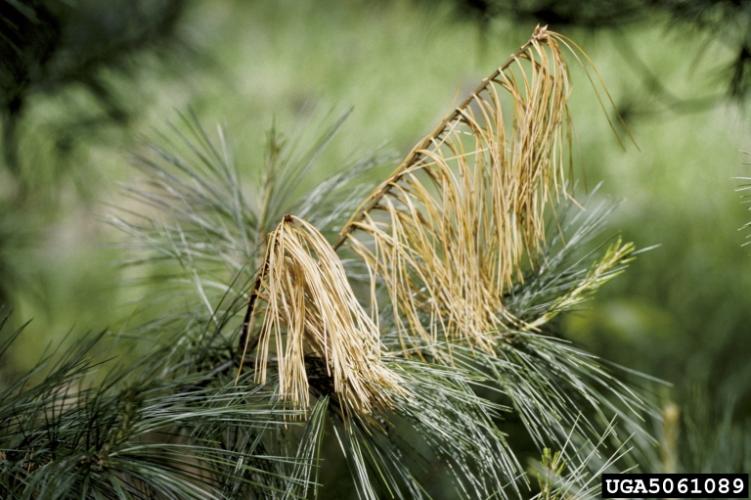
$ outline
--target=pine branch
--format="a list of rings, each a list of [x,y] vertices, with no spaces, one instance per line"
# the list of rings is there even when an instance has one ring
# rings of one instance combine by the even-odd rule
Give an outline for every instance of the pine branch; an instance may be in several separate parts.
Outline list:
[[[505,64],[481,82],[480,86],[409,153],[391,176],[367,198],[341,231],[337,246],[347,241],[389,291],[395,320],[402,331],[417,331],[426,339],[459,340],[490,352],[494,342],[482,334],[502,324],[517,324],[517,318],[511,317],[500,299],[520,276],[523,259],[533,261],[545,239],[544,220],[546,206],[564,190],[564,146],[568,119],[567,100],[569,91],[568,72],[559,43],[561,37],[539,26],[531,37]],[[419,319],[423,312],[433,318],[428,327]]]
[[[327,454],[335,453],[349,465],[351,483],[359,498],[403,497],[522,498],[532,496],[530,478],[520,459],[528,450],[559,449],[566,464],[566,481],[586,493],[602,464],[590,458],[597,453],[617,457],[630,436],[645,437],[643,418],[653,410],[619,373],[554,334],[552,318],[578,305],[628,264],[633,248],[619,244],[603,247],[600,233],[609,208],[580,206],[564,193],[563,165],[568,79],[560,48],[572,42],[541,28],[508,67],[492,77],[443,131],[414,151],[396,176],[359,210],[352,186],[363,187],[357,174],[378,162],[367,158],[305,195],[292,182],[311,169],[340,122],[327,128],[311,148],[287,143],[274,131],[268,143],[267,170],[252,196],[246,190],[222,130],[215,141],[191,116],[173,131],[178,140],[167,147],[155,147],[138,162],[147,179],[128,191],[140,207],[113,220],[131,237],[135,258],[129,263],[164,273],[172,288],[143,298],[157,312],[121,334],[153,348],[143,359],[108,371],[91,363],[87,343],[52,369],[40,367],[16,383],[0,401],[0,451],[0,488],[21,496],[60,496],[190,498],[292,497],[319,493],[317,472]],[[337,254],[331,242],[338,230],[353,244],[355,259]],[[425,470],[441,467],[451,492],[440,492]],[[515,122],[502,122],[501,94],[509,97]],[[100,386],[92,382],[98,373],[108,373]],[[473,329],[454,336],[465,323]]]
[[[259,448],[264,435],[297,415],[295,411],[277,407],[268,392],[254,385],[227,383],[200,388],[201,376],[159,377],[153,373],[166,352],[160,350],[138,363],[111,368],[91,362],[92,350],[102,342],[102,334],[85,338],[57,359],[44,359],[33,371],[0,393],[0,494],[11,498],[132,497],[226,498],[224,491],[230,487],[244,491],[273,493],[295,485],[305,486],[307,479],[288,474],[289,458],[270,455]],[[221,436],[233,432],[254,438],[246,444],[230,446]],[[92,382],[103,376],[99,385]]]

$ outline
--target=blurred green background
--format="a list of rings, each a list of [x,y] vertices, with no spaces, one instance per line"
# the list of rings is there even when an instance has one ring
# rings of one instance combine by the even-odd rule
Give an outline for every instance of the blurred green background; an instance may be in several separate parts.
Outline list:
[[[86,78],[32,89],[14,131],[18,165],[0,171],[0,297],[14,309],[16,321],[34,319],[0,372],[8,375],[31,366],[44,348],[70,332],[123,324],[134,314],[137,292],[120,266],[124,251],[112,245],[123,237],[104,222],[113,207],[128,204],[119,191],[120,182],[134,180],[127,156],[178,118],[178,112],[191,108],[207,128],[225,125],[239,165],[249,181],[262,164],[265,132],[272,124],[291,135],[312,133],[324,117],[354,107],[354,111],[321,162],[332,170],[384,144],[403,153],[527,38],[543,13],[529,9],[476,10],[486,2],[366,1],[304,1],[246,2],[225,0],[187,3],[171,14],[174,24],[156,26],[171,43],[141,44],[125,51],[123,65],[90,66],[109,98],[93,92]],[[621,201],[610,226],[641,247],[661,245],[639,257],[627,273],[607,286],[587,308],[564,318],[565,333],[598,355],[673,383],[659,395],[662,404],[675,400],[684,415],[685,444],[696,471],[729,457],[730,463],[751,455],[751,433],[745,431],[751,412],[751,370],[748,332],[751,324],[751,253],[740,227],[751,218],[735,190],[741,183],[733,178],[751,174],[746,156],[751,140],[742,73],[739,88],[734,88],[736,46],[713,39],[712,28],[677,20],[669,10],[653,10],[609,25],[606,19],[577,23],[565,18],[550,27],[576,40],[591,56],[637,144],[620,147],[582,71],[573,68],[574,92],[571,105],[575,128],[575,170],[581,192],[603,181],[602,195]],[[717,429],[725,425],[732,438],[704,447],[690,429]]]

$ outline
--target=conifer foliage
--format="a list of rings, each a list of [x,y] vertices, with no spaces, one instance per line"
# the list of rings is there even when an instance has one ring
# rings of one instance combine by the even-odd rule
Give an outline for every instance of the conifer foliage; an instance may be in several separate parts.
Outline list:
[[[153,350],[134,364],[94,361],[106,335],[90,336],[64,355],[47,356],[33,371],[5,389],[0,399],[0,495],[16,498],[299,498],[343,490],[362,498],[584,498],[596,496],[598,473],[616,468],[645,434],[642,418],[651,410],[614,369],[556,335],[554,317],[575,307],[625,267],[635,254],[633,245],[601,237],[601,228],[611,208],[595,196],[576,203],[567,173],[570,161],[568,57],[591,69],[581,49],[561,35],[539,26],[531,38],[411,151],[383,183],[373,189],[361,180],[385,162],[377,155],[347,166],[309,193],[301,193],[296,181],[305,176],[345,118],[334,121],[307,150],[270,132],[264,172],[255,191],[243,182],[222,130],[212,139],[193,116],[136,160],[144,179],[126,191],[135,202],[111,221],[128,235],[133,267],[155,273],[166,286],[143,300],[157,312],[128,332],[140,350],[146,343]],[[338,478],[329,468],[346,462],[348,475]],[[529,449],[543,460],[529,468]],[[10,347],[19,330],[3,344],[0,355]]]

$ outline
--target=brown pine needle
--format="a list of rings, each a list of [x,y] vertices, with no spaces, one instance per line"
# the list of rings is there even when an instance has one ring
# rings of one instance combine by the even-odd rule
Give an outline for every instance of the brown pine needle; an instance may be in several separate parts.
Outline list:
[[[316,358],[324,363],[327,377],[333,381],[333,389],[345,410],[364,414],[391,406],[391,394],[403,394],[399,377],[384,365],[381,359],[381,345],[377,326],[356,299],[339,258],[332,247],[315,227],[299,218],[287,215],[269,236],[265,260],[251,299],[254,303],[260,297],[265,303],[265,314],[256,339],[257,349],[255,361],[256,382],[266,384],[268,366],[273,355],[277,366],[280,397],[298,406],[309,407],[309,383],[306,371],[306,359]],[[250,321],[259,308],[253,306]],[[246,335],[244,351],[250,341]]]
[[[551,200],[565,192],[565,169],[569,163],[570,127],[567,103],[569,92],[568,70],[561,51],[560,36],[538,25],[531,38],[506,63],[483,81],[479,87],[431,133],[418,143],[388,179],[369,196],[343,228],[336,249],[347,240],[370,268],[371,275],[380,278],[388,290],[398,330],[415,332],[428,342],[442,337],[461,340],[487,351],[494,347],[489,332],[504,324],[518,323],[503,307],[502,298],[513,284],[520,281],[525,260],[532,262],[545,237],[544,213]],[[431,318],[429,327],[424,326],[424,317]]]

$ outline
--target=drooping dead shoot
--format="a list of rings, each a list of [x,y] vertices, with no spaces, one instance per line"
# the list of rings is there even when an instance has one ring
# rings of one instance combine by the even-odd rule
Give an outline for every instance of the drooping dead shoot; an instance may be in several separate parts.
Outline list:
[[[259,300],[264,305],[252,307],[251,316],[264,314],[257,337],[252,341],[256,349],[255,366],[256,382],[266,384],[269,365],[273,363],[277,368],[280,397],[302,407],[309,406],[310,389],[305,360],[322,361],[328,377],[332,380],[334,392],[345,409],[363,414],[391,406],[391,394],[402,393],[399,377],[385,366],[381,359],[381,346],[377,326],[356,299],[339,258],[332,247],[314,226],[295,216],[286,216],[270,234],[263,265],[252,292],[253,303]],[[251,341],[246,335],[244,350]]]
[[[569,134],[568,96],[569,90],[568,70],[561,51],[567,41],[544,27],[537,27],[531,38],[501,67],[488,77],[467,99],[413,148],[394,173],[364,201],[342,230],[337,248],[346,242],[364,259],[375,279],[380,279],[387,288],[399,332],[413,332],[429,342],[443,338],[465,341],[478,348],[492,350],[493,341],[488,332],[505,324],[519,324],[504,308],[503,297],[512,285],[522,280],[525,263],[533,262],[545,236],[545,212],[550,202],[565,192]]]

